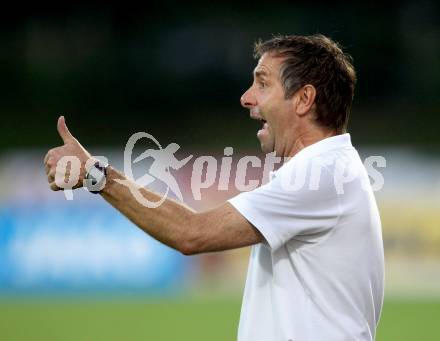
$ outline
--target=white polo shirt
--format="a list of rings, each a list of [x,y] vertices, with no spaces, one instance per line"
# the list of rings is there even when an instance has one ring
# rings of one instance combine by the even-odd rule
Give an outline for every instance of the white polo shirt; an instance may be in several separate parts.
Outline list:
[[[335,341],[374,340],[383,300],[384,278],[384,261],[380,217],[366,170],[356,150],[351,143],[349,133],[322,140],[303,149],[278,170],[270,182],[252,191],[240,194],[228,201],[265,237],[265,242],[252,247],[241,313],[238,335],[238,341]]]

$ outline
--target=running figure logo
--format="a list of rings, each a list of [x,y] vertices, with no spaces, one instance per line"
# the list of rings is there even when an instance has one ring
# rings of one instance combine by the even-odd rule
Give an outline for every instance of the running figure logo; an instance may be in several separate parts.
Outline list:
[[[139,132],[132,135],[128,141],[124,153],[124,171],[127,176],[135,181],[138,187],[134,187],[129,181],[121,180],[116,180],[120,183],[127,186],[138,201],[145,206],[152,208],[160,206],[166,198],[170,190],[174,193],[179,200],[183,202],[183,197],[177,182],[170,170],[171,169],[177,170],[183,167],[194,155],[190,155],[182,160],[178,160],[174,155],[180,147],[177,143],[170,143],[167,147],[163,148],[159,142],[150,134],[143,132]],[[131,159],[135,143],[143,137],[147,138],[155,143],[158,149],[148,149],[132,161],[135,163],[150,157],[153,161],[148,172],[137,180],[134,179],[131,164]],[[146,199],[141,193],[139,187],[143,188],[157,179],[166,184],[167,188],[163,196],[159,201],[153,202]]]

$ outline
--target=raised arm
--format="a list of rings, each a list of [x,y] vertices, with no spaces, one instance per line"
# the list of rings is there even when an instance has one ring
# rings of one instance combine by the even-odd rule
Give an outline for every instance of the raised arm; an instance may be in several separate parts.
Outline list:
[[[216,208],[199,214],[189,208],[170,199],[166,199],[161,205],[155,208],[146,207],[135,198],[129,188],[138,186],[115,169],[110,166],[107,169],[107,179],[105,187],[100,193],[102,197],[140,228],[154,238],[171,247],[187,255],[213,251],[227,250],[259,243],[263,238],[259,232],[233,207],[228,202]],[[75,188],[81,187],[86,172],[85,165],[90,155],[70,133],[61,116],[58,123],[58,131],[64,142],[63,146],[52,149],[48,152],[44,160],[45,168],[50,186],[52,190],[60,190],[55,181],[55,173],[57,162],[64,156],[77,156],[81,162],[81,170],[78,183]],[[151,202],[158,202],[162,198],[153,192],[143,188],[137,188],[142,197]]]

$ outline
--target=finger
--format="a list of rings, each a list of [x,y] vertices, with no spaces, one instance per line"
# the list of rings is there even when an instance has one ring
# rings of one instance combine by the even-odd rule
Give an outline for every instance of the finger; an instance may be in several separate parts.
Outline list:
[[[53,149],[50,149],[45,156],[43,161],[44,165],[45,163],[46,165],[49,159],[52,155],[52,153]]]
[[[65,144],[71,142],[75,139],[71,133],[70,132],[65,122],[65,120],[64,116],[60,116],[57,123],[57,129],[59,134],[63,140],[63,141]]]
[[[60,190],[60,188],[55,184],[57,183],[53,182],[51,183],[50,184],[50,188],[51,190],[56,191]]]
[[[54,173],[50,172],[49,174],[48,172],[47,178],[49,183],[55,182],[55,177]]]
[[[76,183],[70,182],[70,170],[68,166],[67,169],[63,170],[62,171],[57,169],[55,171],[51,169],[47,176],[49,184],[50,183],[55,183],[58,187],[60,189],[70,189],[75,186],[77,186],[79,182],[77,181]]]

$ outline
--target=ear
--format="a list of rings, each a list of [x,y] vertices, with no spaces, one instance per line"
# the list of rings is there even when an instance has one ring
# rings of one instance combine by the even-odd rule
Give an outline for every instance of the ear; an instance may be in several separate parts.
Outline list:
[[[299,116],[303,116],[307,114],[311,109],[315,102],[316,94],[316,90],[314,86],[310,84],[307,84],[300,88],[295,95],[296,97],[296,111]]]

